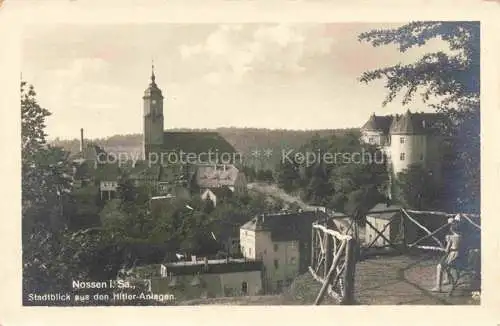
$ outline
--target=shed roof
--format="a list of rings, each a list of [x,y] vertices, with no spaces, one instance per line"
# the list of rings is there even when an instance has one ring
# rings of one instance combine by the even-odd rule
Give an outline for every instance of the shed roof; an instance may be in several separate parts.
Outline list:
[[[399,205],[392,204],[388,205],[385,203],[378,203],[368,212],[367,217],[373,217],[377,218],[390,220],[392,217],[400,213],[403,207]]]

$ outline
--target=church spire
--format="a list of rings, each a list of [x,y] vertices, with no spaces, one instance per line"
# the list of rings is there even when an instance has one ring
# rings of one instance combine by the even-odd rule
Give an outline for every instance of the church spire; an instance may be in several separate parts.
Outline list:
[[[151,78],[152,84],[155,84],[155,80],[154,67],[154,60],[152,60],[152,71]]]

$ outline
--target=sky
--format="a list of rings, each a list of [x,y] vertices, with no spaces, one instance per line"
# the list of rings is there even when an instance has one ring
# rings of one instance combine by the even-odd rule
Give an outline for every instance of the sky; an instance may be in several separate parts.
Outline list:
[[[295,129],[326,129],[360,127],[372,113],[383,114],[404,113],[408,108],[412,111],[429,111],[419,99],[404,108],[399,101],[382,108],[382,103],[387,93],[381,81],[363,85],[358,79],[364,71],[401,63],[413,62],[426,52],[447,49],[440,40],[402,54],[393,46],[375,47],[358,41],[359,33],[374,29],[391,28],[402,24],[334,23],[320,24],[169,24],[80,25],[42,24],[26,29],[23,38],[22,78],[35,87],[39,103],[53,113],[47,122],[47,133],[51,139],[58,137],[64,139],[78,138],[80,128],[84,128],[86,137],[93,138],[121,134],[142,133],[142,95],[150,80],[152,60],[154,60],[156,81],[165,96],[164,105],[165,128],[198,128],[241,127]]]

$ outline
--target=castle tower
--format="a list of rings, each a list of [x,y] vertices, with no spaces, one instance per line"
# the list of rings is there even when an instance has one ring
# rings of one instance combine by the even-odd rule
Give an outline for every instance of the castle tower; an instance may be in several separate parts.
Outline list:
[[[143,98],[144,125],[143,132],[143,158],[148,160],[150,152],[159,152],[163,144],[164,117],[163,114],[163,96],[155,81],[154,66],[153,64],[152,68],[151,81],[147,89],[145,90]]]
[[[392,166],[392,172],[396,175],[401,172],[409,166],[417,163],[425,166],[427,150],[427,135],[425,131],[425,126],[419,118],[417,114],[413,114],[408,110],[404,115],[395,117],[390,129],[390,154]]]

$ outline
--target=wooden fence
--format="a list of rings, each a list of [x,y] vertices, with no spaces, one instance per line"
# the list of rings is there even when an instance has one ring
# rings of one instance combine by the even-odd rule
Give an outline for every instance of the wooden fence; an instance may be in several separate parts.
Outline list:
[[[354,280],[356,259],[355,258],[355,244],[353,238],[349,235],[345,235],[317,223],[312,224],[312,243],[311,262],[309,270],[314,279],[321,283],[322,285],[314,304],[319,305],[323,299],[326,292],[340,304],[354,304]]]
[[[421,232],[423,235],[405,242],[406,248],[416,248],[439,251],[445,251],[446,244],[443,237],[449,230],[449,225],[447,221],[433,227],[426,227],[423,222],[418,220],[416,216],[420,215],[440,217],[443,219],[453,218],[456,214],[451,214],[440,212],[419,211],[402,209],[402,218],[407,226],[411,225]],[[462,234],[468,239],[475,237],[479,239],[481,230],[479,216],[473,215],[461,214],[461,218],[460,223],[463,229],[468,229],[466,230],[462,230]],[[475,247],[480,243],[475,244],[474,241],[469,241],[467,245]],[[469,248],[472,249],[479,249],[477,248]]]
[[[372,224],[368,218],[366,220],[366,229],[365,233],[371,232],[375,234],[374,238],[367,241],[365,238],[362,247],[364,253],[368,254],[370,249],[383,248],[391,248],[397,251],[403,251],[414,248],[437,251],[444,251],[446,245],[445,236],[449,231],[448,218],[453,218],[457,214],[451,214],[442,212],[409,210],[403,209],[392,210],[372,211],[366,216],[377,216],[377,214],[384,214],[391,217],[386,219],[383,223],[379,223],[378,227]],[[461,214],[461,219],[460,224],[463,229],[462,232],[466,238],[474,240],[468,242],[469,246],[477,247],[480,241],[478,241],[481,229],[479,217],[478,215]],[[347,232],[353,229],[352,225],[356,222],[351,221]],[[379,238],[383,239],[383,246],[378,243]],[[390,228],[394,228],[389,232],[385,232]]]

